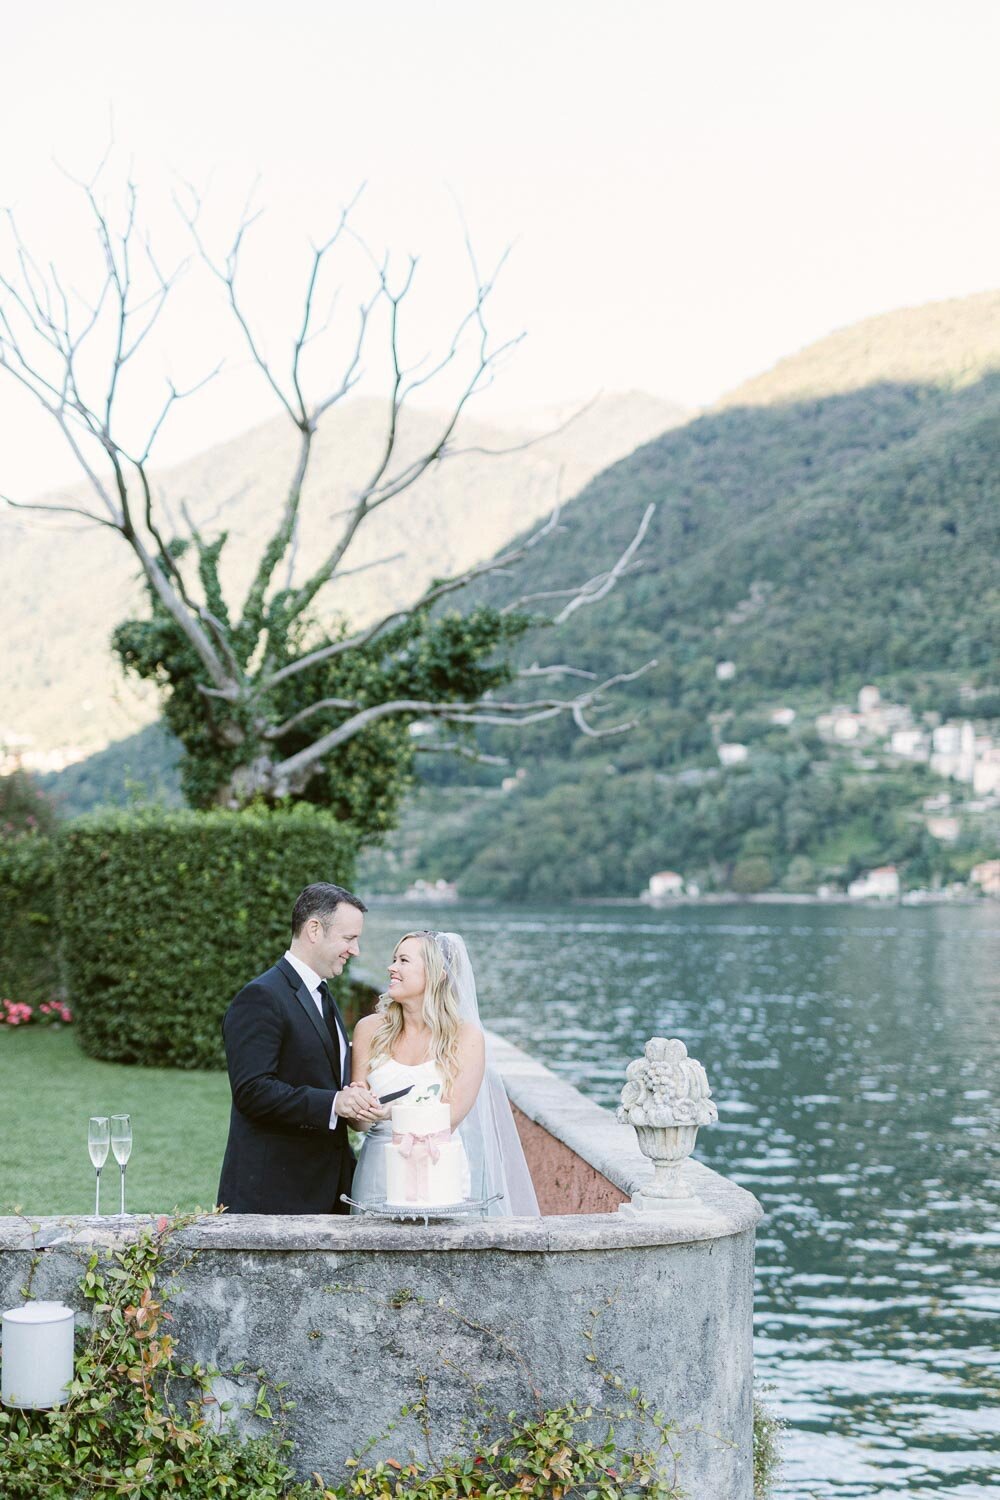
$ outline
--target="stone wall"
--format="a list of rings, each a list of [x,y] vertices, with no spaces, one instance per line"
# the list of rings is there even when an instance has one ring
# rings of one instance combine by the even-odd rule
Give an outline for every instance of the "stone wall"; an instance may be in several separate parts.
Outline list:
[[[514,1104],[512,1110],[542,1215],[610,1213],[627,1200],[627,1196],[582,1157],[529,1118]]]
[[[492,1037],[492,1051],[516,1111],[545,1214],[542,1219],[412,1224],[326,1217],[225,1216],[201,1220],[176,1238],[187,1262],[175,1306],[175,1335],[187,1354],[226,1369],[242,1360],[287,1384],[298,1406],[290,1418],[297,1465],[338,1481],[345,1456],[398,1418],[400,1407],[425,1391],[433,1450],[444,1455],[459,1442],[462,1417],[479,1415],[474,1397],[501,1412],[562,1403],[571,1396],[601,1407],[609,1397],[602,1370],[638,1387],[678,1424],[678,1478],[690,1500],[751,1500],[753,1238],[760,1208],[750,1194],[694,1162],[685,1171],[701,1202],[663,1215],[622,1216],[614,1210],[652,1175],[632,1132],[518,1050]],[[33,1294],[79,1303],[75,1288],[83,1253],[124,1233],[113,1220],[42,1221],[36,1226],[0,1219],[0,1306],[17,1305],[34,1251],[42,1251],[34,1276]],[[424,1434],[405,1419],[375,1451],[404,1460],[410,1449],[425,1453]],[[219,1382],[219,1399],[240,1395],[240,1382]]]

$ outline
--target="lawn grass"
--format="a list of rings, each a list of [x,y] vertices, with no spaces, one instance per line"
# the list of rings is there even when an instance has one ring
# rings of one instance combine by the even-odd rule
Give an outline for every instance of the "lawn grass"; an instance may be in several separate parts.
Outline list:
[[[134,1146],[127,1174],[127,1206],[130,1212],[159,1213],[214,1205],[228,1127],[230,1096],[226,1072],[188,1071],[127,1066],[94,1061],[80,1052],[71,1027],[0,1029],[0,1213],[22,1212],[31,1215],[93,1214],[95,1175],[87,1155],[87,1126],[90,1115],[131,1114]],[[119,1169],[110,1155],[102,1174],[101,1208],[106,1214],[118,1211]]]

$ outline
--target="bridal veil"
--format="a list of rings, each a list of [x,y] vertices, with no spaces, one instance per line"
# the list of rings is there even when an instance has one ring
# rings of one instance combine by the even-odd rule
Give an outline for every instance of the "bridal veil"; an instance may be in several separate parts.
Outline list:
[[[499,1193],[504,1196],[487,1211],[492,1216],[539,1216],[538,1203],[507,1095],[499,1075],[488,1065],[475,1102],[458,1129],[469,1159],[473,1198],[487,1198]],[[458,933],[434,931],[433,936],[458,999],[460,1019],[473,1024],[482,1030],[475,979],[465,942]]]

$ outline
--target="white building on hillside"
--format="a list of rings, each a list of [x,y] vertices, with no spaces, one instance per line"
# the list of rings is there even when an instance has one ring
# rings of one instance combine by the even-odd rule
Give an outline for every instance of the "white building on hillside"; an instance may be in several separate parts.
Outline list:
[[[458,894],[456,884],[440,878],[432,882],[421,878],[409,886],[404,894],[404,900],[409,901],[421,901],[439,903],[451,902],[457,900]]]
[[[851,900],[887,900],[899,898],[900,884],[898,872],[895,866],[890,865],[873,869],[849,884],[847,894]]]
[[[931,769],[939,775],[969,783],[973,783],[976,760],[976,738],[973,726],[968,720],[960,725],[953,723],[946,723],[934,729],[932,740],[933,747],[930,762]]]
[[[681,874],[671,871],[662,871],[652,875],[649,880],[646,895],[651,902],[683,895],[684,890],[684,881]]]
[[[994,746],[990,743],[977,758],[973,770],[973,789],[978,796],[984,796],[1000,792],[1000,747]]]
[[[946,815],[932,815],[925,820],[928,833],[933,837],[943,842],[956,842],[961,832],[961,823],[959,818]]]
[[[891,753],[915,761],[927,761],[930,752],[927,734],[919,728],[910,727],[896,730],[892,733],[889,746]]]
[[[979,886],[984,894],[1000,897],[1000,858],[981,862],[972,868],[970,872],[970,882]]]
[[[742,763],[748,759],[749,751],[745,744],[735,743],[720,743],[717,748],[717,752],[720,763],[724,766],[730,766]]]
[[[857,739],[862,725],[861,716],[853,712],[845,712],[837,715],[834,720],[833,731],[835,738],[841,741],[848,742]]]

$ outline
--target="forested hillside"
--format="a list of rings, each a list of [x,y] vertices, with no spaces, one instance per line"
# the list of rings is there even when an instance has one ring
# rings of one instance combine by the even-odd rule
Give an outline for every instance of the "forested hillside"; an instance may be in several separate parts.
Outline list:
[[[871,683],[910,709],[988,719],[1000,711],[996,672],[1000,622],[1000,296],[989,295],[872,321],[832,338],[825,381],[822,345],[782,365],[715,410],[659,438],[597,477],[568,510],[557,562],[529,559],[520,579],[524,592],[555,588],[598,571],[616,546],[624,546],[648,503],[658,505],[638,573],[599,606],[576,612],[557,655],[585,663],[601,676],[656,658],[658,665],[619,695],[617,717],[639,714],[639,727],[620,739],[581,740],[558,721],[523,741],[497,731],[487,742],[526,774],[506,793],[450,787],[426,799],[396,873],[455,878],[466,893],[532,896],[638,894],[652,871],[667,867],[721,887],[810,889],[822,878],[841,882],[865,865],[894,859],[911,884],[961,874],[992,845],[990,820],[973,820],[953,847],[945,848],[927,833],[921,801],[942,788],[926,768],[824,747],[812,727],[813,716]],[[745,743],[749,756],[739,767],[720,768],[717,745]],[[782,705],[798,710],[792,727],[776,728],[769,715]],[[374,872],[383,883],[394,877],[394,851]],[[545,663],[547,641],[536,636],[529,652]],[[726,661],[733,673],[720,680],[716,664]]]

